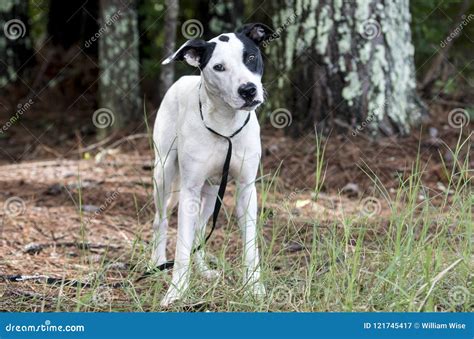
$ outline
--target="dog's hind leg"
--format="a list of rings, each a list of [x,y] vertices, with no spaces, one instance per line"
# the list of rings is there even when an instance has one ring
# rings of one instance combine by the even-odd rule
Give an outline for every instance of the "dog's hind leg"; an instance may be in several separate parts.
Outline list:
[[[154,197],[156,210],[153,225],[153,229],[154,233],[153,238],[153,242],[152,265],[157,266],[167,262],[166,251],[168,220],[167,209],[171,199],[174,194],[173,189],[177,186],[172,184],[178,174],[178,168],[176,152],[172,151],[167,155],[166,159],[163,163],[157,159],[154,170]]]
[[[171,213],[173,210],[177,205],[179,201],[180,180],[179,175],[180,174],[178,173],[177,173],[174,178],[171,188],[171,192],[170,196],[168,200],[168,206],[167,204],[168,213]],[[179,173],[179,167],[177,170]]]
[[[196,229],[195,248],[196,248],[200,245],[203,247],[195,253],[196,264],[198,271],[205,279],[214,279],[219,276],[219,272],[215,270],[210,269],[206,263],[205,256],[205,246],[204,242],[206,237],[206,226],[209,220],[213,213],[214,208],[216,199],[218,192],[219,186],[213,185],[207,183],[203,186],[202,193],[201,211],[199,223]]]

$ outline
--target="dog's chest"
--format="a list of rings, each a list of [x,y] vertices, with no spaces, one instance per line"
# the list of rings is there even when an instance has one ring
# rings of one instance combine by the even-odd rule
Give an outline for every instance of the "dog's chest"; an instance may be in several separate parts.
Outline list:
[[[222,177],[223,168],[229,147],[229,145],[226,139],[210,135],[208,135],[200,140],[189,140],[180,145],[184,148],[180,150],[181,155],[185,157],[184,161],[192,163],[193,171],[199,171],[201,176],[210,181],[212,184],[219,185]],[[260,145],[258,137],[255,143],[250,142],[242,137],[237,137],[232,140],[232,150],[229,171],[229,179],[240,177],[244,178],[255,175],[255,170],[258,166],[260,155]]]

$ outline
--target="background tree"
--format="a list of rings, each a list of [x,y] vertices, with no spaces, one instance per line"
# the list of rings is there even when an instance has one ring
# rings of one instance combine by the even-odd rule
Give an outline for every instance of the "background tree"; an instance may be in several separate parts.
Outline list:
[[[215,0],[209,4],[209,10],[210,20],[208,21],[209,25],[209,33],[212,33],[210,37],[211,38],[224,32],[232,32],[237,28],[242,25],[242,20],[245,19],[244,12],[245,7],[242,0],[233,1],[225,0]]]
[[[441,41],[439,50],[437,54],[428,65],[427,69],[423,73],[420,83],[420,87],[426,95],[430,95],[435,85],[436,81],[445,78],[442,70],[444,65],[448,59],[450,49],[451,49],[457,39],[461,38],[463,28],[473,19],[474,15],[470,13],[470,9],[474,9],[474,4],[472,4],[470,0],[464,0],[460,5],[458,13],[454,16],[455,20],[450,24],[447,31],[443,32],[446,38]],[[446,29],[445,25],[441,25],[442,28]],[[447,78],[442,80],[447,81]],[[446,8],[445,11],[449,11]]]
[[[165,0],[165,6],[166,10],[165,14],[164,35],[164,44],[163,49],[166,55],[171,55],[175,51],[176,47],[176,32],[178,20],[179,6],[179,1],[175,0]],[[174,63],[170,63],[170,64],[162,66],[160,77],[159,90],[159,99],[161,100],[164,96],[166,92],[173,83],[174,81]]]
[[[4,87],[8,84],[17,80],[19,75],[24,72],[27,67],[32,64],[32,43],[29,34],[28,5],[27,1],[7,0],[0,1],[0,88]]]
[[[123,127],[128,123],[142,119],[142,103],[140,89],[139,40],[136,5],[136,1],[132,0],[125,3],[120,0],[100,0],[100,7],[101,16],[99,33],[99,66],[100,70],[99,83],[99,108],[112,111],[114,121],[113,126],[116,130]]]
[[[411,38],[409,1],[386,2],[378,0],[355,2],[325,0],[321,1],[281,1],[270,10],[273,14],[273,25],[281,34],[281,38],[270,43],[273,63],[279,76],[271,80],[272,91],[280,94],[272,94],[275,106],[288,108],[293,113],[293,130],[297,132],[305,125],[315,122],[319,129],[340,127],[349,128],[356,134],[362,129],[377,134],[391,135],[396,133],[405,134],[419,121],[426,109],[417,96],[414,60],[414,49]]]

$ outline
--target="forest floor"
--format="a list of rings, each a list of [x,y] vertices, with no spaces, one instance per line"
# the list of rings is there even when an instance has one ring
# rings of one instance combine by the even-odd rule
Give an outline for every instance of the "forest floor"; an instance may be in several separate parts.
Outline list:
[[[421,130],[405,138],[384,138],[374,141],[362,135],[334,134],[317,142],[313,131],[294,139],[267,124],[262,130],[263,159],[261,172],[257,182],[259,197],[259,223],[263,278],[268,294],[263,300],[254,300],[242,291],[241,243],[238,229],[231,215],[234,205],[234,185],[230,186],[224,202],[226,212],[219,216],[219,227],[207,245],[209,260],[222,274],[217,281],[204,282],[194,273],[188,297],[172,306],[170,310],[250,311],[472,311],[474,285],[472,247],[473,234],[472,155],[472,123],[461,130],[448,123],[449,107],[432,106],[433,117]],[[148,263],[154,208],[152,198],[152,154],[144,127],[128,135],[114,135],[101,142],[96,140],[88,109],[66,117],[60,110],[55,111],[38,103],[0,138],[0,276],[0,311],[160,311],[159,301],[169,283],[170,273],[163,272],[136,282]],[[171,216],[169,258],[173,258],[176,235],[176,212]],[[71,278],[92,286],[70,286]],[[16,282],[12,275],[19,274],[32,277]],[[66,280],[51,284],[45,283],[48,277]],[[113,288],[110,283],[127,282],[120,288]]]

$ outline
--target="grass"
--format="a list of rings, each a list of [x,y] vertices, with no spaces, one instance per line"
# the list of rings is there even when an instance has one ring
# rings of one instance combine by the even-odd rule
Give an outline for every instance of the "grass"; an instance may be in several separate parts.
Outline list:
[[[423,184],[424,167],[419,157],[414,161],[411,171],[400,175],[398,188],[394,191],[386,190],[369,165],[363,169],[373,182],[373,196],[360,198],[353,208],[348,208],[342,195],[331,197],[331,201],[339,202],[337,217],[324,218],[318,209],[323,207],[325,198],[321,191],[326,173],[324,164],[325,146],[320,139],[316,139],[318,165],[315,171],[315,186],[309,191],[286,192],[279,185],[278,170],[270,175],[262,168],[258,179],[259,205],[260,214],[258,224],[260,239],[262,278],[267,290],[266,298],[257,300],[246,294],[242,286],[242,247],[239,230],[229,210],[226,217],[227,223],[211,240],[207,246],[210,264],[223,273],[217,281],[204,281],[195,271],[191,276],[191,285],[185,299],[172,305],[167,311],[242,311],[246,312],[291,311],[307,312],[318,311],[473,311],[473,217],[472,170],[470,166],[470,136],[466,139],[460,138],[455,148],[450,151],[455,161],[441,164],[448,183],[441,193],[432,191]],[[172,276],[167,272],[162,272],[139,282],[135,281],[146,268],[151,249],[143,240],[147,229],[151,228],[152,212],[147,220],[139,219],[141,206],[136,202],[138,231],[129,249],[119,256],[105,251],[97,261],[91,261],[85,250],[81,251],[82,274],[78,271],[78,279],[91,281],[95,284],[93,288],[42,285],[36,295],[16,295],[13,302],[0,301],[1,308],[16,311],[163,311],[159,304]],[[123,288],[115,289],[101,285],[112,278],[126,282]],[[123,262],[130,264],[127,269],[117,269],[114,265]],[[87,228],[84,224],[80,231],[85,242],[87,236]],[[81,223],[85,218],[79,212]],[[306,207],[294,208],[304,203]]]

